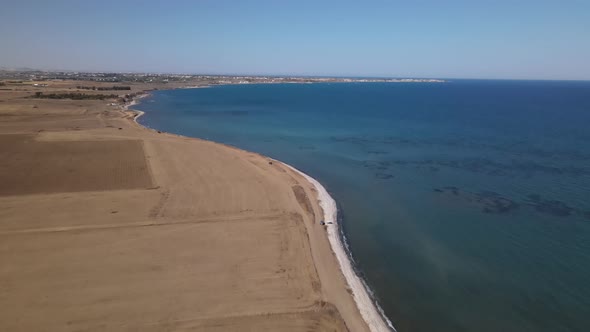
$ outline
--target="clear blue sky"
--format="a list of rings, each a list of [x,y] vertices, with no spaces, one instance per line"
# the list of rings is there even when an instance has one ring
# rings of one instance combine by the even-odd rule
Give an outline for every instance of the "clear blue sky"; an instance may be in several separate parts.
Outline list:
[[[460,1],[456,0],[352,1],[226,1],[222,0],[168,1],[116,1],[2,0],[0,4],[0,66],[99,71],[127,71],[265,74],[469,78],[584,79],[590,79],[590,0],[562,0]]]

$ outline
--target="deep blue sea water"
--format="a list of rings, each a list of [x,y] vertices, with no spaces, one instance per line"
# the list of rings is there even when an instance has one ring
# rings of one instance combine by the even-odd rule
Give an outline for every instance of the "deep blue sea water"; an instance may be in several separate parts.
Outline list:
[[[200,89],[157,91],[137,107],[147,113],[139,122],[155,129],[222,142],[267,155],[291,164],[322,182],[339,204],[345,233],[357,266],[398,331],[590,331],[590,82],[492,81],[457,80],[446,83],[365,83],[253,85],[231,85]]]

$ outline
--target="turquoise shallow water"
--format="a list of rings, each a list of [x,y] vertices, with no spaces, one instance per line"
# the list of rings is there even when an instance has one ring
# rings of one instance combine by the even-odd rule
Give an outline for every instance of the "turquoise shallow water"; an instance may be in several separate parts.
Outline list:
[[[338,203],[345,233],[356,264],[388,316],[399,331],[589,331],[590,325],[590,121],[590,82],[478,81],[459,80],[442,84],[405,84],[399,83],[242,85],[220,86],[204,89],[157,91],[137,107],[147,113],[139,120],[142,124],[160,130],[222,142],[265,154],[293,165],[322,182]]]

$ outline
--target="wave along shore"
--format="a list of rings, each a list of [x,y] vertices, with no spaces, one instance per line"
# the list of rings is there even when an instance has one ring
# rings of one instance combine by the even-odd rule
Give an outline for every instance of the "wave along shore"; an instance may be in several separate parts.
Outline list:
[[[339,232],[339,227],[337,221],[337,206],[335,201],[329,194],[325,188],[316,180],[310,176],[287,164],[281,162],[282,164],[303,176],[317,190],[319,203],[324,213],[324,221],[333,223],[331,227],[327,227],[328,238],[331,246],[336,256],[342,272],[348,285],[352,291],[354,300],[363,318],[372,332],[396,330],[393,325],[385,315],[378,305],[369,294],[369,292],[364,283],[354,270],[352,263],[346,251]]]

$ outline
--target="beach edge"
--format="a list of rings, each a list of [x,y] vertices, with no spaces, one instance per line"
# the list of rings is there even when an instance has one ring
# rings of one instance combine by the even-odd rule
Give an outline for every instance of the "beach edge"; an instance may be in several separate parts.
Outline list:
[[[230,147],[244,151],[257,154],[267,159],[276,161],[300,175],[316,190],[317,194],[316,201],[323,213],[323,218],[325,222],[332,222],[331,227],[327,227],[327,236],[332,252],[336,258],[340,271],[344,277],[346,284],[352,292],[352,297],[357,309],[370,331],[375,332],[397,331],[390,320],[387,317],[377,302],[368,286],[356,272],[353,263],[344,243],[343,234],[341,234],[337,218],[338,214],[337,204],[322,184],[314,178],[303,172],[293,166],[279,160],[274,159],[256,152],[245,150],[235,146]],[[124,111],[133,112],[133,122],[144,129],[153,131],[157,130],[144,125],[137,120],[147,114],[143,111],[131,108],[140,104],[140,100],[152,95],[147,92],[136,97],[129,103],[124,106]],[[227,144],[213,141],[204,138],[187,136],[170,133],[166,133],[175,136],[208,141],[217,144],[228,146]]]
[[[392,331],[397,332],[391,321],[387,318],[367,287],[366,283],[362,279],[355,271],[354,267],[342,238],[337,218],[338,209],[335,201],[321,183],[312,177],[292,166],[279,160],[275,160],[290,169],[299,174],[311,184],[317,190],[317,201],[324,214],[323,216],[326,223],[332,223],[327,229],[328,239],[333,252],[337,259],[341,271],[345,278],[347,285],[352,291],[352,296],[356,305],[358,310],[371,331]]]

